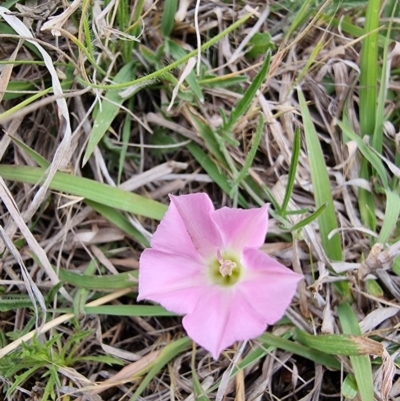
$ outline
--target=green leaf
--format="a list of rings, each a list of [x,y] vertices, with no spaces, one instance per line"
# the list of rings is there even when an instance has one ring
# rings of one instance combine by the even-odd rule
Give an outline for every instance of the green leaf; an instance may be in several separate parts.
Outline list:
[[[164,8],[162,17],[161,26],[161,31],[164,38],[165,38],[169,37],[175,25],[175,15],[177,11],[178,4],[178,0],[165,0],[164,4]]]
[[[191,123],[195,128],[198,133],[204,140],[208,149],[213,156],[224,166],[227,164],[224,156],[220,149],[218,141],[213,130],[209,127],[207,123],[189,109],[187,110],[187,116]]]
[[[368,135],[372,137],[375,128],[375,124],[377,101],[377,92],[379,60],[378,57],[378,32],[380,13],[380,6],[381,0],[369,0],[367,3],[367,10],[365,22],[365,27],[364,31],[367,35],[363,40],[362,45],[360,65],[360,87],[359,91],[360,101],[359,105],[360,109],[359,115],[360,119],[360,128],[363,135]]]
[[[84,288],[84,289],[109,291],[114,290],[135,287],[137,283],[137,279],[138,271],[125,272],[114,275],[97,276],[91,275],[82,275],[66,269],[59,269],[58,273],[60,280],[79,288]]]
[[[209,401],[209,399],[206,394],[205,394],[200,382],[197,374],[196,363],[196,354],[194,351],[192,354],[191,370],[192,374],[193,391],[194,391],[196,401]]]
[[[398,194],[393,192],[389,190],[385,190],[386,196],[386,201],[385,214],[382,227],[377,241],[380,243],[385,244],[388,242],[396,227],[399,221],[400,211],[400,198]]]
[[[296,128],[293,144],[292,154],[291,161],[288,174],[288,180],[285,193],[284,199],[281,208],[280,206],[281,213],[285,215],[287,212],[287,207],[289,203],[292,193],[294,185],[299,156],[300,155],[301,141],[300,132],[298,128]]]
[[[133,238],[140,244],[144,247],[149,247],[150,243],[148,239],[137,229],[135,228],[125,216],[113,208],[109,206],[103,205],[103,204],[85,199],[85,203],[93,209],[104,217],[114,225]]]
[[[57,171],[50,185],[51,189],[88,199],[110,207],[156,219],[161,220],[167,208],[166,206],[156,201],[142,197],[142,196],[124,191],[118,188],[113,187],[85,178],[75,176]],[[35,185],[40,182],[45,176],[46,170],[42,168],[34,168],[26,166],[18,166],[0,165],[0,175],[6,180],[28,183]]]
[[[209,88],[222,88],[234,86],[238,85],[247,81],[249,77],[245,76],[236,76],[232,77],[228,75],[206,77],[200,80],[199,83],[202,86]]]
[[[22,101],[13,107],[8,108],[7,110],[2,113],[0,113],[0,123],[11,118],[16,113],[21,110],[25,107],[42,97],[52,92],[52,87],[50,87],[39,92]]]
[[[17,138],[13,136],[9,135],[11,139],[19,148],[23,150],[26,155],[33,161],[37,163],[40,167],[46,168],[51,164],[37,152],[25,144],[24,142]]]
[[[90,290],[85,288],[78,288],[74,296],[73,301],[73,309],[75,317],[79,320],[79,317],[85,313],[84,309],[90,294]],[[89,263],[84,272],[83,275],[89,277],[94,277],[98,267],[96,259],[92,258]]]
[[[367,292],[373,296],[378,298],[382,298],[385,296],[385,292],[384,291],[377,281],[373,279],[369,279],[365,281],[365,284]]]
[[[380,344],[372,340],[365,337],[346,334],[318,335],[311,335],[301,330],[296,328],[295,331],[294,339],[298,341],[302,344],[309,347],[331,355],[357,356],[360,355],[380,355],[382,348]]]
[[[371,364],[369,356],[351,356],[350,358],[360,396],[362,401],[374,401],[374,390]],[[345,334],[349,334],[362,335],[358,322],[358,320],[351,306],[347,303],[342,303],[337,310],[342,329]]]
[[[28,308],[33,307],[32,301],[28,298],[6,298],[0,297],[0,312],[5,312],[17,309],[24,308]]]
[[[341,386],[341,394],[347,399],[354,399],[358,392],[358,389],[356,381],[354,375],[350,374],[348,374],[343,382]]]
[[[77,358],[80,361],[96,362],[98,364],[103,363],[109,365],[121,365],[121,366],[125,365],[125,362],[117,358],[110,355],[92,355],[88,356],[85,356]]]
[[[368,35],[363,39],[362,46],[360,64],[359,114],[360,122],[360,129],[363,134],[371,137],[373,145],[380,149],[382,145],[382,132],[377,132],[378,136],[374,138],[376,123],[377,99],[378,71],[379,66],[378,49],[378,31],[380,15],[380,6],[381,0],[369,0],[367,4],[367,9],[364,33]],[[367,191],[363,188],[359,188],[359,196],[360,212],[363,223],[368,225],[374,231],[376,227],[376,219],[374,211],[374,204],[372,194]],[[367,163],[367,160],[363,159],[361,167],[360,177],[370,182],[371,171]]]
[[[292,353],[298,355],[322,365],[328,368],[331,368],[335,370],[341,370],[341,365],[334,357],[323,352],[318,351],[307,347],[303,345],[273,335],[269,333],[265,333],[257,339],[263,344],[269,346],[273,346]]]
[[[151,317],[158,316],[156,317],[169,316],[178,316],[174,313],[169,311],[158,305],[101,305],[103,306],[89,307],[85,307],[85,313],[88,314],[100,315],[119,316]]]
[[[230,137],[231,132],[235,125],[238,121],[248,110],[255,97],[257,92],[265,80],[269,70],[271,58],[271,53],[269,50],[266,55],[265,59],[260,70],[257,74],[244,94],[244,95],[238,102],[236,106],[232,111],[229,118],[223,126],[221,132],[222,130],[223,137]]]
[[[127,218],[113,208],[91,200],[85,199],[85,203],[104,217],[117,227],[138,241],[142,245],[145,247],[149,247],[150,246],[149,242],[145,236],[141,233],[131,224]],[[33,160],[41,167],[46,168],[51,164],[39,154],[23,143],[23,142],[16,138],[12,137],[12,140]]]
[[[304,130],[309,158],[310,169],[316,207],[319,208],[325,204],[327,205],[325,211],[318,217],[322,245],[327,256],[333,261],[342,261],[342,253],[340,237],[337,233],[330,240],[328,237],[330,233],[338,228],[330,183],[324,158],[318,136],[313,123],[302,91],[298,89],[299,102],[304,124]]]
[[[312,0],[307,0],[303,2],[299,2],[295,5],[300,5],[301,3],[301,7],[298,11],[296,10],[295,16],[290,27],[289,28],[285,36],[286,36],[286,40],[304,23],[314,14],[312,9],[310,9],[310,5],[314,4]]]
[[[264,33],[256,32],[249,42],[250,50],[245,55],[251,59],[253,59],[261,55],[266,54],[268,50],[272,49],[275,47],[271,40],[271,35],[267,32],[262,32]]]
[[[290,228],[291,229],[289,230],[293,232],[299,230],[309,224],[321,215],[322,213],[326,208],[327,204],[324,204],[309,216],[299,222]]]

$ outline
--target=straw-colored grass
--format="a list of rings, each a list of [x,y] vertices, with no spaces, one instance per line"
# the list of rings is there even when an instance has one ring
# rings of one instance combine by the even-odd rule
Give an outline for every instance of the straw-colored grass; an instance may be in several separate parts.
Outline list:
[[[364,401],[397,399],[400,395],[400,382],[395,375],[399,350],[398,331],[400,302],[400,245],[399,38],[400,9],[396,1],[269,1],[237,2],[206,0],[148,0],[64,1],[8,0],[0,6],[0,123],[4,132],[0,140],[1,253],[0,276],[0,395],[8,400],[233,400],[237,401],[358,399]],[[272,203],[269,231],[263,250],[305,277],[284,318],[256,340],[236,344],[216,360],[186,337],[179,317],[156,305],[136,303],[138,260],[168,205],[168,194],[207,192],[217,207],[254,207]]]

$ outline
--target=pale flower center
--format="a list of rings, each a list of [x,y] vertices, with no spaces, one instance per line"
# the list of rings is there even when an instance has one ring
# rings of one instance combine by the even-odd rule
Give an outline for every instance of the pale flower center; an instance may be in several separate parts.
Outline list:
[[[230,287],[236,284],[241,278],[243,273],[243,269],[240,263],[240,259],[237,254],[229,251],[225,251],[221,252],[218,248],[216,258],[214,258],[210,261],[209,266],[208,274],[210,279],[212,283],[222,287]]]
[[[219,271],[222,276],[222,277],[231,276],[234,269],[236,268],[237,264],[234,262],[228,259],[224,260],[222,257],[220,250],[218,248],[217,253],[217,257],[218,261],[220,264]]]
[[[221,265],[219,270],[222,276],[224,277],[228,275],[229,276],[233,275],[232,274],[233,269],[237,267],[236,263],[229,260],[225,260]]]

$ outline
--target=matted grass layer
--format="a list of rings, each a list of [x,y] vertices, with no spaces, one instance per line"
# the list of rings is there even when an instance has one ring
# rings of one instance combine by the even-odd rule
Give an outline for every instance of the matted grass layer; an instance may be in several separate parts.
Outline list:
[[[400,382],[397,377],[400,294],[400,240],[399,27],[400,9],[396,0],[324,1],[255,1],[182,0],[28,1],[8,0],[0,6],[0,121],[3,131],[0,143],[1,250],[0,281],[0,397],[12,400],[282,400],[397,399],[400,395]],[[217,361],[186,337],[179,317],[157,305],[136,302],[139,258],[168,207],[168,194],[208,193],[217,208],[224,206],[248,208],[271,203],[269,230],[263,250],[305,277],[284,318],[256,340],[233,345]]]

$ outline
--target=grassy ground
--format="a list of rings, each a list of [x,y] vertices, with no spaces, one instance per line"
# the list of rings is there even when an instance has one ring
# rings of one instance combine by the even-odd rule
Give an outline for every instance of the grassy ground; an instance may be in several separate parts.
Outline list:
[[[396,0],[300,1],[212,1],[142,0],[50,2],[7,0],[0,9],[0,119],[3,129],[0,145],[1,248],[0,281],[0,399],[15,400],[294,400],[384,400],[400,398],[400,383],[396,375],[399,351],[400,263],[400,189],[399,25],[400,9]],[[305,277],[285,317],[260,338],[225,351],[218,361],[186,338],[179,318],[157,305],[136,304],[138,259],[167,208],[169,193],[177,194],[207,192],[216,205],[247,208],[272,203],[270,226],[264,250]]]

